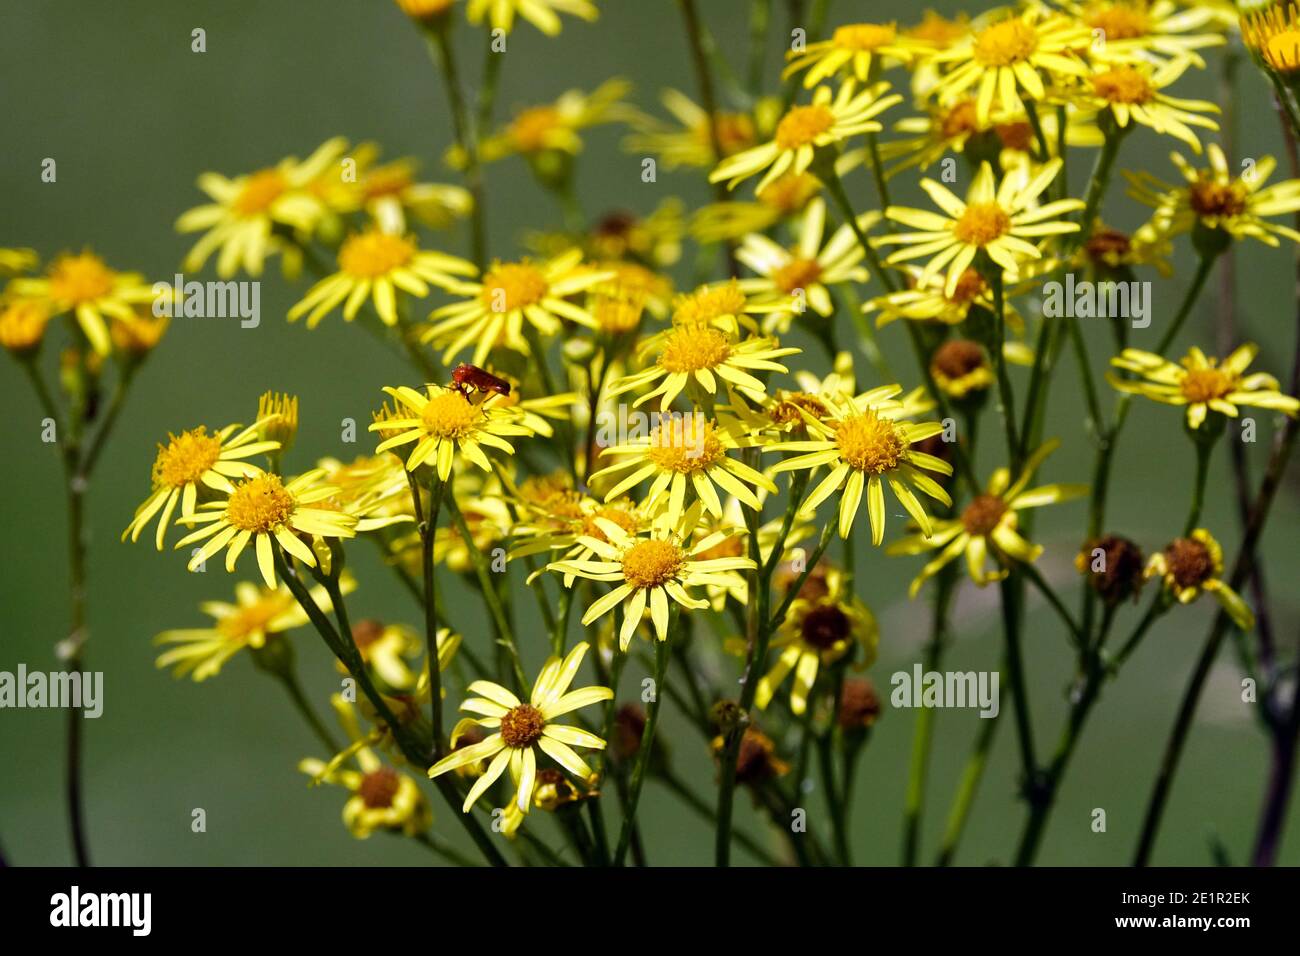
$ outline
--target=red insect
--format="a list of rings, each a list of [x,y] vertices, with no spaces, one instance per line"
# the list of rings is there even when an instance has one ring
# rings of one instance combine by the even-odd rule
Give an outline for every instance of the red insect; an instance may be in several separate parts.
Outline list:
[[[468,398],[468,392],[474,391],[499,394],[505,396],[511,393],[510,383],[476,366],[468,364],[460,364],[452,372],[452,386]]]

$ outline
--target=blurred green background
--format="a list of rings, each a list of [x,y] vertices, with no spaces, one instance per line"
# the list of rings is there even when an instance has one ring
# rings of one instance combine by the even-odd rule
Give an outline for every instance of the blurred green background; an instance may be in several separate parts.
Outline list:
[[[302,395],[302,429],[289,466],[299,470],[321,455],[349,458],[372,447],[339,443],[341,419],[367,422],[382,385],[414,380],[406,366],[372,338],[332,316],[313,333],[282,318],[306,286],[289,287],[272,267],[262,284],[262,326],[245,330],[232,320],[179,319],[140,376],[90,494],[89,668],[105,672],[105,714],[86,724],[86,795],[91,854],[98,864],[426,864],[426,851],[383,836],[356,842],[339,822],[343,791],[307,788],[294,764],[319,749],[278,688],[241,656],[205,684],[177,681],[154,668],[151,636],[166,628],[200,626],[199,600],[231,598],[235,578],[213,565],[206,574],[187,574],[181,556],[117,542],[136,504],[146,496],[155,444],[171,430],[251,419],[259,392],[272,388]],[[235,174],[308,152],[331,134],[382,143],[386,155],[421,157],[426,179],[454,181],[439,159],[451,140],[445,99],[420,37],[389,0],[114,2],[50,0],[5,6],[0,15],[0,88],[4,148],[0,153],[0,246],[34,246],[44,257],[89,245],[115,265],[169,280],[191,242],[172,230],[177,213],[202,201],[193,181],[205,169]],[[1130,858],[1156,763],[1213,608],[1205,601],[1166,617],[1103,697],[1066,782],[1040,860],[1052,864],[1123,864]],[[6,415],[0,416],[0,508],[0,670],[55,668],[52,648],[66,630],[65,520],[57,454],[39,440],[40,411],[17,367],[0,365]],[[661,87],[695,90],[676,4],[668,0],[607,0],[595,26],[569,19],[556,40],[522,24],[510,38],[497,115],[617,75],[633,80],[637,105],[655,112]],[[1225,647],[1201,705],[1154,860],[1168,864],[1209,864],[1211,838],[1221,839],[1235,863],[1248,856],[1265,783],[1267,743],[1241,699],[1233,652]],[[62,796],[62,711],[0,710],[0,842],[14,864],[64,864],[71,860]],[[1176,411],[1139,401],[1118,452],[1110,525],[1152,550],[1180,531],[1194,459]],[[903,796],[915,712],[886,710],[863,761],[854,811],[858,862],[889,865],[899,858]],[[590,217],[616,207],[647,213],[671,193],[698,205],[709,193],[690,172],[641,183],[639,159],[617,149],[622,130],[604,127],[587,135],[577,190]],[[1284,378],[1295,323],[1291,250],[1249,245],[1239,252],[1242,334],[1265,344],[1259,366]],[[890,674],[917,661],[929,617],[924,602],[908,603],[905,586],[917,565],[864,550],[858,561],[862,590],[882,621],[882,653],[871,674],[885,694]],[[959,862],[1006,861],[1024,817],[1016,798],[1013,730],[1007,721],[977,802]],[[1039,748],[1047,751],[1059,734],[1071,664],[1064,637],[1050,613],[1034,598],[1025,635]],[[513,257],[523,230],[559,225],[559,211],[516,159],[487,169],[492,252]],[[703,864],[712,858],[707,828],[652,781],[642,806],[651,863]],[[1294,485],[1283,492],[1263,549],[1280,640],[1294,643],[1298,625]],[[931,858],[978,718],[966,711],[939,714],[922,857]],[[1047,429],[1065,443],[1044,471],[1045,480],[1087,481],[1091,458],[1073,361],[1060,362]],[[946,667],[994,668],[999,655],[996,594],[965,585],[956,611],[958,639]],[[1086,507],[1080,503],[1047,510],[1039,521],[1043,572],[1075,598],[1073,559]],[[1246,63],[1240,81],[1240,155],[1282,154],[1266,88]],[[364,549],[353,549],[360,582],[352,614],[415,622],[413,604]],[[713,768],[697,737],[670,708],[662,731],[679,771],[699,792],[713,793]],[[1205,521],[1233,556],[1238,538],[1226,457],[1219,451]],[[320,640],[303,630],[294,636],[308,692],[321,708],[338,683]],[[706,0],[705,18],[737,63],[742,63],[747,0]],[[1171,141],[1139,133],[1126,142],[1120,165],[1172,177]],[[918,18],[920,6],[901,0],[835,1],[830,20]],[[1155,286],[1155,325],[1133,343],[1150,346],[1176,307],[1192,271],[1184,245],[1175,279]],[[1218,56],[1211,50],[1209,71],[1187,77],[1178,93],[1213,96]],[[901,328],[881,335],[894,366],[914,376]],[[477,70],[482,37],[462,26],[457,35],[462,62]],[[1211,347],[1209,296],[1183,338]],[[1113,187],[1108,220],[1131,228],[1138,216]],[[455,608],[472,641],[486,642],[482,616],[468,606]],[[1096,362],[1109,353],[1110,333],[1097,322],[1087,329]],[[1258,473],[1274,424],[1260,415],[1260,442],[1249,449]],[[784,19],[780,0],[767,71],[774,80]],[[524,635],[530,672],[543,657],[541,638]],[[440,832],[460,841],[461,831],[435,801]],[[1072,172],[1077,193],[1092,157],[1075,152]],[[867,208],[872,188],[860,172],[849,185]],[[38,178],[45,156],[58,160],[57,184]],[[1090,832],[1091,810],[1107,810],[1108,833]],[[1300,837],[1291,832],[1282,859],[1300,863]],[[207,833],[190,832],[191,810],[207,811]],[[189,50],[194,27],[207,31],[207,53]],[[941,13],[980,6],[932,0]],[[741,819],[755,829],[748,798],[740,796]],[[443,241],[463,252],[463,231]],[[1136,621],[1130,608],[1116,632]]]

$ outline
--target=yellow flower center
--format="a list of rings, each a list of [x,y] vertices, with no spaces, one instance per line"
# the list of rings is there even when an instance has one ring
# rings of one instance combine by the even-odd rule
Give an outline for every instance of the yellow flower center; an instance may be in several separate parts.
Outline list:
[[[529,704],[519,704],[502,716],[500,729],[502,738],[507,746],[517,749],[527,748],[536,742],[542,735],[546,722],[540,710]]]
[[[995,202],[970,204],[954,226],[953,231],[955,237],[964,244],[982,247],[988,245],[1007,233],[1011,227],[1011,217]]]
[[[251,174],[247,179],[243,187],[232,203],[233,209],[240,215],[251,216],[265,212],[286,190],[288,185],[283,175],[277,169],[267,169]]]
[[[997,527],[999,522],[1007,511],[1007,506],[997,495],[981,494],[974,498],[961,514],[961,520],[965,530],[971,535],[980,536],[988,535]]]
[[[862,23],[842,26],[835,30],[832,40],[834,46],[855,51],[870,52],[896,41],[897,31],[895,25],[887,25]]]
[[[683,297],[677,302],[672,319],[675,325],[705,325],[714,320],[724,316],[741,314],[746,306],[746,300],[737,283],[733,280],[725,285],[710,289],[703,289]]]
[[[296,509],[296,502],[292,494],[285,489],[279,476],[272,474],[264,474],[240,483],[228,500],[226,508],[226,520],[237,529],[257,533],[269,533],[284,527]]]
[[[536,304],[546,296],[549,286],[547,280],[537,268],[525,262],[519,263],[499,264],[484,277],[482,297],[493,313],[502,314]]]
[[[545,148],[551,132],[561,126],[561,119],[558,111],[553,106],[539,106],[524,110],[517,115],[510,125],[509,136],[517,149],[524,153],[536,152]]]
[[[816,259],[796,258],[776,269],[772,275],[773,282],[779,289],[787,294],[792,294],[797,290],[804,290],[818,282],[822,274],[822,267]]]
[[[271,621],[287,611],[294,602],[291,597],[286,598],[276,594],[268,593],[254,604],[240,607],[233,613],[217,621],[216,628],[226,639],[235,642],[247,641],[254,633],[264,633]]]
[[[53,264],[49,276],[50,296],[57,301],[75,305],[96,300],[112,291],[116,275],[114,271],[106,266],[101,258],[91,253],[85,253],[62,257]]]
[[[822,418],[828,414],[828,410],[823,402],[815,396],[802,392],[789,392],[783,394],[780,400],[774,403],[768,410],[769,418],[777,425],[794,424],[801,424],[805,421],[799,410],[804,410],[816,418]]]
[[[217,462],[221,449],[221,440],[215,435],[208,435],[205,426],[183,432],[180,436],[170,435],[167,446],[160,445],[152,471],[154,486],[178,488],[195,482]]]
[[[1229,183],[1220,183],[1210,179],[1200,179],[1189,186],[1189,203],[1194,212],[1202,218],[1229,217],[1240,215],[1247,208],[1247,188],[1237,180]]]
[[[615,335],[630,333],[638,327],[645,304],[645,296],[641,293],[620,290],[612,294],[595,294],[589,303],[589,310],[602,330]]]
[[[949,20],[931,10],[927,10],[921,23],[906,32],[910,37],[927,42],[937,48],[946,49],[967,33],[968,24],[964,15],[959,20]]]
[[[41,300],[18,300],[0,312],[0,345],[13,351],[23,351],[35,348],[42,340],[49,318],[49,309]]]
[[[766,186],[756,194],[756,198],[764,204],[783,213],[788,214],[803,208],[807,203],[821,188],[820,183],[808,173],[796,174],[786,173]]]
[[[1224,397],[1235,388],[1235,377],[1221,369],[1213,367],[1188,369],[1179,382],[1180,390],[1189,403],[1201,403]]]
[[[342,271],[353,277],[370,279],[386,275],[410,262],[417,249],[413,242],[405,238],[374,230],[349,237],[343,244],[338,255],[338,262]]]
[[[421,413],[421,421],[425,431],[437,437],[447,439],[462,439],[473,433],[479,425],[482,413],[480,407],[472,403],[456,389],[446,389],[438,392],[430,398]]]
[[[705,470],[724,456],[724,448],[715,433],[714,424],[701,414],[694,413],[683,415],[674,415],[652,432],[649,450],[646,455],[647,459],[663,469],[684,474]]]
[[[731,353],[731,347],[728,337],[719,330],[708,327],[682,326],[669,333],[658,361],[661,367],[672,373],[693,372],[702,369],[714,369],[724,363]]]
[[[974,58],[985,67],[1003,67],[1027,61],[1038,47],[1038,35],[1034,28],[1022,20],[1017,18],[1002,21],[983,30],[977,35],[974,46]]]
[[[792,107],[779,122],[775,136],[775,142],[781,150],[795,150],[812,144],[815,140],[833,127],[835,123],[835,116],[828,107],[818,104]]]
[[[638,522],[636,517],[629,507],[609,506],[598,509],[590,515],[585,517],[582,524],[582,534],[600,541],[608,541],[605,533],[596,522],[595,518],[602,518],[612,522],[619,527],[629,535],[635,535],[638,530]]]
[[[1110,104],[1140,104],[1148,102],[1155,95],[1155,90],[1147,78],[1135,68],[1125,66],[1109,70],[1091,77],[1090,81],[1095,93]]]
[[[1091,29],[1100,29],[1104,31],[1105,39],[1109,41],[1136,39],[1147,35],[1151,28],[1151,18],[1144,8],[1127,3],[1118,3],[1108,2],[1094,5],[1083,14],[1084,23]]]
[[[856,470],[875,475],[879,475],[896,468],[906,450],[906,444],[897,426],[891,422],[881,418],[875,412],[869,411],[842,420],[837,424],[836,443],[842,458],[848,465]]]
[[[363,776],[357,791],[367,809],[387,809],[391,807],[400,786],[400,777],[394,769],[387,767],[382,767]]]
[[[719,144],[724,157],[732,155],[752,146],[755,136],[753,120],[745,114],[717,113],[715,122]],[[713,131],[706,121],[695,128],[695,135],[704,145],[712,146]]]
[[[393,163],[370,171],[362,184],[362,193],[367,200],[387,196],[397,196],[412,185],[411,168],[402,163]]]
[[[685,556],[681,548],[669,541],[653,539],[637,542],[622,557],[622,570],[625,582],[636,588],[649,588],[658,587],[674,579],[685,563]]]

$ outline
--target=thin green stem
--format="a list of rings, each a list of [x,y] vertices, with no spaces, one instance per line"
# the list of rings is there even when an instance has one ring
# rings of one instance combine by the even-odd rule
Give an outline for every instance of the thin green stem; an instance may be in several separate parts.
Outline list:
[[[624,817],[619,839],[613,859],[613,866],[623,866],[633,836],[637,809],[647,769],[651,761],[671,652],[673,642],[677,635],[680,612],[680,605],[674,600],[671,604],[666,639],[656,641],[656,663],[654,675],[654,698],[648,703],[646,719],[635,763],[630,776],[627,803],[624,809]]]

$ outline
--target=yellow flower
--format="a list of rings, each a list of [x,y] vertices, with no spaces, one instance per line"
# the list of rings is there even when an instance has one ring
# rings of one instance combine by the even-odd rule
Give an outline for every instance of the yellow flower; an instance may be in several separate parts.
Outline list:
[[[828,287],[847,282],[866,283],[869,274],[860,264],[865,254],[849,224],[841,225],[823,246],[826,212],[825,202],[818,197],[810,202],[797,225],[798,245],[788,250],[763,234],[752,234],[745,237],[737,252],[737,259],[761,278],[741,280],[739,288],[749,294],[767,293],[785,298],[795,297],[794,312],[810,306],[820,316],[829,316],[835,311]],[[869,212],[858,217],[858,224],[865,232],[879,220],[879,213]]]
[[[949,563],[964,554],[971,579],[980,587],[1007,577],[1007,566],[1016,562],[1032,563],[1042,554],[1042,547],[1025,540],[1018,531],[1018,511],[1073,499],[1087,493],[1089,487],[1078,484],[1050,484],[1031,489],[1025,488],[1045,458],[1060,445],[1054,440],[1041,447],[1026,460],[1016,481],[1011,483],[1009,469],[1001,468],[994,472],[984,492],[974,497],[957,518],[934,521],[930,535],[915,535],[896,542],[886,550],[891,555],[914,555],[936,550],[941,552],[925,566],[909,588],[909,596],[914,598],[923,584]],[[992,555],[996,566],[993,571],[986,570],[986,561]]]
[[[427,800],[410,776],[382,763],[367,744],[369,738],[362,736],[353,706],[336,693],[331,698],[331,704],[352,742],[348,749],[327,763],[315,758],[306,758],[299,762],[298,769],[312,778],[314,784],[323,782],[344,787],[352,794],[342,810],[343,821],[353,836],[359,839],[366,839],[376,830],[396,831],[412,837],[428,830],[432,823],[432,814]],[[356,760],[357,770],[345,765],[348,760]]]
[[[947,278],[938,274],[924,275],[920,269],[910,267],[906,269],[912,287],[871,299],[861,308],[864,313],[879,311],[876,324],[881,327],[898,319],[941,322],[947,325],[956,325],[966,320],[972,308],[978,307],[992,312],[995,305],[991,287],[974,267],[967,268],[959,277],[951,292],[947,291]],[[1013,320],[1008,315],[1008,325],[1019,324],[1019,319]]]
[[[63,254],[51,262],[43,278],[15,278],[8,290],[20,297],[41,300],[48,308],[51,317],[67,312],[74,313],[80,328],[98,356],[107,356],[112,349],[107,317],[134,319],[134,306],[151,302],[156,298],[152,288],[139,273],[119,272],[109,267],[102,258],[87,250],[79,254]]]
[[[818,149],[831,146],[861,133],[881,131],[883,127],[873,118],[903,100],[898,94],[885,95],[889,84],[881,83],[859,91],[852,80],[843,83],[834,95],[827,86],[818,87],[810,104],[792,106],[780,120],[771,141],[722,160],[709,176],[710,183],[726,181],[729,189],[759,172],[766,171],[757,188],[759,192],[788,172],[800,174],[808,170]]]
[[[809,44],[804,50],[786,52],[790,62],[783,73],[785,79],[807,69],[802,85],[810,89],[822,81],[843,70],[864,84],[874,77],[872,66],[877,60],[886,65],[905,64],[932,50],[929,45],[899,31],[895,24],[855,23],[837,27],[830,39]]]
[[[152,469],[152,490],[150,496],[138,507],[132,520],[121,536],[124,542],[129,534],[134,543],[153,517],[161,512],[156,531],[156,548],[161,550],[168,525],[178,502],[181,506],[181,516],[187,518],[194,515],[201,487],[228,494],[235,490],[229,479],[251,478],[261,474],[261,469],[242,459],[279,450],[279,442],[259,440],[259,435],[266,422],[259,421],[241,431],[239,425],[230,425],[212,434],[203,426],[185,431],[178,435],[170,434],[167,446],[160,445]]]
[[[1300,11],[1294,2],[1279,3],[1242,15],[1240,22],[1243,42],[1270,68],[1278,74],[1291,75],[1300,69]]]
[[[757,487],[776,494],[777,486],[761,473],[727,454],[727,450],[756,445],[754,441],[746,437],[740,423],[732,419],[712,420],[701,412],[684,414],[673,413],[661,419],[647,434],[603,450],[601,456],[625,456],[623,460],[591,476],[592,484],[615,474],[627,472],[603,497],[607,503],[654,476],[644,500],[651,510],[666,506],[669,523],[676,524],[684,509],[688,486],[711,514],[721,517],[723,510],[716,486],[733,495],[750,508],[761,511],[761,502],[752,489]]]
[[[311,186],[334,211],[342,213],[364,211],[381,231],[400,236],[408,232],[408,215],[431,228],[445,228],[456,219],[468,215],[473,206],[472,196],[466,189],[454,185],[416,182],[417,163],[414,159],[403,158],[377,165],[379,149],[374,143],[362,143],[348,157],[355,165],[356,176],[344,181],[333,169],[325,173]]]
[[[1178,80],[1188,67],[1189,60],[1170,60],[1158,67],[1145,64],[1104,65],[1090,74],[1074,97],[1075,104],[1084,109],[1103,111],[1107,110],[1121,129],[1125,129],[1133,122],[1149,127],[1158,133],[1170,135],[1188,144],[1198,155],[1203,148],[1192,126],[1218,131],[1218,124],[1196,113],[1219,112],[1219,108],[1209,101],[1178,99],[1166,95],[1162,90]]]
[[[396,5],[406,14],[410,17],[417,20],[432,20],[449,12],[456,0],[395,0]]]
[[[1178,365],[1151,353],[1135,349],[1126,349],[1110,364],[1142,377],[1135,382],[1112,376],[1107,377],[1115,388],[1126,393],[1137,394],[1165,404],[1187,407],[1187,426],[1195,430],[1200,427],[1211,410],[1232,418],[1238,417],[1239,406],[1251,406],[1282,412],[1294,418],[1300,410],[1300,400],[1279,391],[1279,382],[1267,373],[1244,374],[1258,352],[1258,346],[1249,343],[1241,346],[1220,363],[1193,346]]]
[[[879,640],[878,626],[870,610],[852,595],[837,597],[828,595],[810,599],[796,598],[770,643],[779,653],[773,666],[759,681],[755,695],[755,706],[764,710],[792,670],[795,676],[790,694],[790,710],[796,716],[804,714],[820,668],[831,665],[854,653],[859,645],[863,650],[863,658],[855,666],[868,667],[874,662]]]
[[[888,260],[891,264],[931,256],[921,274],[922,281],[947,269],[946,295],[952,296],[966,271],[982,252],[1014,279],[1025,262],[1042,258],[1042,251],[1030,240],[1079,231],[1079,225],[1057,219],[1061,215],[1084,208],[1084,202],[1072,199],[1060,200],[1039,206],[1034,203],[1061,170],[1062,161],[1056,158],[1043,165],[1034,175],[1018,170],[1007,174],[998,186],[990,164],[983,162],[963,202],[939,182],[925,178],[920,184],[945,215],[904,207],[889,207],[885,216],[919,231],[886,236],[877,241],[881,244],[903,244],[911,247],[893,253]]]
[[[908,485],[949,506],[952,501],[945,490],[921,470],[952,474],[952,466],[938,458],[913,449],[912,444],[941,433],[944,427],[938,422],[916,424],[897,420],[905,406],[893,398],[903,390],[900,385],[887,385],[851,397],[821,396],[829,412],[829,420],[804,414],[810,439],[778,443],[765,450],[803,452],[772,467],[769,473],[803,469],[813,471],[826,464],[831,472],[811,491],[801,506],[800,515],[811,516],[818,505],[836,491],[843,489],[839,506],[839,534],[847,539],[865,491],[874,545],[883,540],[885,518],[883,486],[885,481],[926,534],[930,534],[931,520]]]
[[[598,516],[594,520],[606,540],[583,535],[577,540],[596,554],[600,560],[565,560],[549,564],[547,569],[592,580],[614,583],[615,587],[589,606],[581,619],[585,627],[621,603],[625,604],[623,625],[619,637],[621,647],[625,652],[648,607],[658,640],[668,639],[669,598],[685,608],[708,609],[709,601],[693,597],[687,588],[714,584],[726,586],[728,579],[720,573],[755,569],[754,561],[743,557],[703,558],[703,554],[743,529],[720,529],[688,545],[699,522],[701,510],[699,501],[686,510],[675,524],[670,522],[666,513],[661,513],[647,532],[631,534],[614,522]]]
[[[654,389],[641,395],[633,402],[634,408],[658,396],[660,410],[667,410],[682,391],[692,384],[711,395],[717,395],[719,380],[728,392],[735,390],[755,399],[765,393],[766,385],[754,373],[788,370],[775,359],[801,352],[797,348],[783,347],[773,338],[752,337],[738,342],[722,329],[707,325],[681,323],[643,342],[637,353],[658,352],[655,362],[646,368],[613,381],[605,392],[606,398],[611,398],[658,383]],[[739,303],[745,298],[738,287],[732,287]]]
[[[582,151],[581,131],[594,126],[616,121],[629,115],[623,99],[632,88],[626,80],[616,78],[607,81],[588,94],[576,89],[566,91],[552,103],[529,107],[519,111],[504,129],[486,138],[480,146],[480,160],[492,161],[511,155],[535,157],[550,150],[575,155]],[[461,167],[463,156],[454,149],[451,158],[453,166]]]
[[[28,355],[36,351],[40,346],[50,319],[50,307],[46,302],[36,299],[18,299],[0,308],[0,345],[15,355]]]
[[[582,641],[563,659],[552,657],[543,665],[526,704],[500,684],[482,680],[469,684],[468,691],[482,696],[466,699],[460,709],[483,716],[475,721],[479,726],[497,731],[478,743],[454,751],[429,769],[430,778],[467,764],[490,759],[486,770],[469,790],[462,809],[467,813],[480,796],[509,768],[517,790],[514,804],[525,814],[530,808],[536,784],[538,750],[580,779],[589,782],[594,772],[571,747],[603,749],[606,741],[586,730],[556,723],[556,718],[589,705],[612,699],[615,693],[607,687],[591,686],[568,690],[590,645]]]
[[[1185,60],[1199,67],[1205,67],[1204,60],[1194,51],[1224,44],[1225,38],[1219,33],[1191,33],[1216,22],[1216,13],[1206,4],[1199,4],[1197,9],[1180,10],[1172,0],[1087,0],[1087,2],[1065,2],[1060,5],[1080,19],[1090,31],[1104,31],[1087,45],[1092,60],[1115,62],[1141,62],[1160,57]]]
[[[716,162],[714,139],[707,112],[682,93],[674,89],[666,89],[659,100],[680,124],[680,128],[646,117],[633,117],[633,124],[637,131],[625,140],[625,150],[635,154],[652,154],[658,157],[664,169],[669,171],[682,167],[709,167]],[[755,145],[757,133],[754,118],[748,114],[718,111],[715,115],[714,121],[723,158],[734,155]]]
[[[156,348],[170,325],[170,318],[166,316],[157,317],[134,309],[132,316],[128,318],[113,315],[110,327],[110,337],[114,345],[123,355],[132,360],[138,360]]]
[[[338,488],[318,483],[323,473],[318,468],[285,483],[277,474],[265,473],[241,480],[224,500],[205,504],[192,514],[177,520],[189,524],[205,525],[178,541],[174,547],[181,548],[202,541],[206,541],[192,556],[188,566],[190,572],[223,549],[227,549],[225,564],[227,572],[233,572],[237,559],[250,541],[254,544],[259,569],[268,587],[275,588],[274,543],[310,567],[317,563],[312,551],[297,534],[349,539],[355,535],[356,520],[353,516],[310,505],[334,495]]]
[[[467,15],[470,22],[476,24],[487,18],[492,28],[511,32],[516,16],[521,16],[542,32],[550,36],[558,35],[561,29],[561,22],[558,13],[568,13],[592,23],[597,17],[599,12],[589,0],[468,0]]]
[[[947,98],[955,97],[978,84],[976,107],[978,122],[985,126],[995,110],[1016,111],[1024,108],[1024,96],[1034,102],[1046,97],[1044,75],[1051,84],[1063,77],[1086,75],[1086,67],[1074,54],[1075,50],[1086,47],[1092,40],[1091,32],[1076,20],[1048,11],[1046,7],[1034,5],[1019,15],[1008,16],[980,29],[952,47],[934,54],[931,61],[939,66],[954,65],[935,87],[936,95]]]
[[[983,392],[994,384],[995,376],[982,347],[974,340],[955,338],[944,342],[932,352],[930,363],[931,375],[936,386],[947,395],[958,400]]]
[[[415,239],[391,234],[373,229],[348,237],[340,247],[337,258],[339,271],[317,282],[287,314],[291,322],[307,314],[307,326],[312,329],[331,311],[342,302],[344,319],[351,322],[363,304],[370,298],[380,319],[389,327],[398,324],[397,290],[422,299],[429,294],[429,283],[445,289],[455,288],[457,280],[453,277],[472,275],[477,271],[472,264],[456,257],[432,251],[420,250]]]
[[[1254,625],[1254,615],[1238,594],[1221,579],[1223,568],[1222,548],[1207,530],[1198,527],[1187,537],[1175,539],[1164,550],[1152,556],[1147,564],[1146,577],[1160,577],[1166,591],[1182,604],[1189,604],[1204,592],[1211,593],[1241,630],[1250,630]]]
[[[457,454],[486,471],[491,471],[491,464],[483,450],[483,445],[514,455],[514,447],[502,436],[530,436],[531,430],[519,423],[518,412],[497,407],[498,396],[494,394],[480,402],[472,401],[456,388],[427,385],[425,395],[409,387],[385,387],[384,391],[395,399],[409,417],[388,417],[371,425],[369,430],[392,434],[378,444],[377,453],[405,444],[417,442],[406,462],[407,470],[413,470],[425,462],[435,464],[440,480],[447,481]]]
[[[589,311],[567,300],[571,296],[610,280],[614,274],[583,267],[581,250],[572,251],[539,264],[526,260],[504,263],[497,260],[479,282],[458,282],[451,291],[468,299],[435,310],[430,317],[432,324],[423,335],[424,342],[447,343],[441,360],[448,364],[472,342],[475,346],[472,363],[483,366],[492,348],[502,345],[529,355],[530,347],[524,335],[526,322],[544,336],[556,335],[561,329],[563,319],[591,328],[596,328],[596,321]]]
[[[262,649],[268,637],[304,626],[310,619],[286,585],[272,589],[248,582],[239,582],[235,588],[235,604],[210,600],[200,605],[202,611],[215,620],[211,628],[171,629],[158,634],[153,643],[177,645],[160,654],[156,662],[158,669],[172,667],[175,677],[189,676],[197,683],[216,675],[228,660],[245,648]],[[312,599],[322,611],[328,613],[332,608],[331,599],[323,587],[317,586],[310,591]],[[355,589],[356,581],[345,573],[340,582],[342,593],[349,593]]]
[[[1266,187],[1265,183],[1277,166],[1272,156],[1264,156],[1245,168],[1240,176],[1232,175],[1222,148],[1213,143],[1206,149],[1211,168],[1196,170],[1180,155],[1175,153],[1170,156],[1186,181],[1182,186],[1168,185],[1145,171],[1135,173],[1123,171],[1131,186],[1130,196],[1155,209],[1151,223],[1165,239],[1192,231],[1198,227],[1238,240],[1250,237],[1274,247],[1279,246],[1278,235],[1300,243],[1300,233],[1288,226],[1266,221],[1265,217],[1276,216],[1300,210],[1300,180],[1290,180]]]
[[[193,208],[178,217],[176,229],[183,233],[207,230],[183,260],[184,271],[200,271],[213,253],[218,251],[217,274],[224,279],[234,275],[241,266],[249,275],[260,276],[267,254],[284,249],[285,243],[274,235],[277,227],[309,234],[327,212],[324,202],[308,188],[342,157],[347,147],[346,141],[337,137],[325,142],[303,162],[291,156],[271,167],[231,179],[211,171],[200,176],[197,184],[214,202]]]

